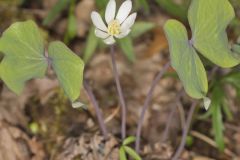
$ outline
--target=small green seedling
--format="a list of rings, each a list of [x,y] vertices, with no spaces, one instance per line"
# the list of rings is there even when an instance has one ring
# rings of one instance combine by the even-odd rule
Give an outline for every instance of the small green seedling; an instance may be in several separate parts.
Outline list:
[[[123,142],[119,150],[119,154],[120,160],[127,160],[127,155],[128,155],[135,160],[142,160],[142,159],[137,153],[135,150],[128,146],[129,145],[134,142],[135,142],[136,138],[132,136],[128,137],[123,141]]]

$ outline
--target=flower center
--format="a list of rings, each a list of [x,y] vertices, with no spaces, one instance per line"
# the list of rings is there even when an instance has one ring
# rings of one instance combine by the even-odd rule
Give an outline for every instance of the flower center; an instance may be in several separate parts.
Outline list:
[[[117,35],[121,34],[120,33],[120,24],[118,20],[114,20],[110,22],[108,26],[108,34],[112,36]]]

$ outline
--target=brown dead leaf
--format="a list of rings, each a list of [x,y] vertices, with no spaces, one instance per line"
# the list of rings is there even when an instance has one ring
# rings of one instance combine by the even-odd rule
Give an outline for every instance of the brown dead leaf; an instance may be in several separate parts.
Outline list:
[[[30,92],[34,92],[38,94],[35,95],[38,95],[40,100],[41,104],[45,104],[49,99],[55,92],[55,89],[60,86],[59,85],[58,80],[56,79],[42,78],[44,79],[36,79],[31,82],[27,87],[28,87],[30,91],[31,90]]]
[[[90,19],[91,12],[93,11],[94,7],[94,0],[83,0],[79,2],[76,7],[75,12],[77,20],[77,26],[78,24],[77,31],[77,35],[80,37],[84,37],[89,29]]]
[[[168,44],[163,30],[162,27],[156,27],[153,31],[153,40],[148,46],[146,53],[146,57],[151,57],[155,54],[158,54],[168,47]]]
[[[22,131],[16,127],[13,126],[6,122],[2,121],[0,121],[0,160],[40,160],[44,159],[45,154],[40,144],[38,144],[34,139],[33,141]]]
[[[43,8],[46,10],[51,10],[58,1],[59,0],[43,0]]]
[[[98,135],[83,134],[81,137],[77,138],[68,138],[65,142],[61,150],[58,154],[56,160],[72,160],[75,158],[77,158],[85,160],[117,160],[118,158],[118,150],[116,147],[118,143],[118,141],[112,136],[106,141],[104,141],[103,137]]]
[[[214,159],[206,157],[201,156],[197,156],[192,159],[194,160],[214,160]]]
[[[10,124],[25,126],[27,125],[27,117],[25,117],[24,112],[24,106],[29,96],[29,94],[21,94],[21,96],[17,96],[17,95],[10,91],[5,87],[4,86],[0,99],[0,120],[2,120],[12,123]]]
[[[171,145],[162,143],[155,143],[153,147],[149,145],[145,146],[144,149],[143,153],[144,159],[149,160],[155,160],[166,159],[170,159],[173,153],[173,149],[172,149]]]

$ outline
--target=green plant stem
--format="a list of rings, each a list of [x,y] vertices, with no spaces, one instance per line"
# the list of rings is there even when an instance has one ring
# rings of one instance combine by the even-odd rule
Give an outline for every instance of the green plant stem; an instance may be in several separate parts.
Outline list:
[[[138,154],[140,149],[140,145],[141,131],[143,122],[145,114],[145,113],[149,107],[149,104],[152,98],[154,90],[156,87],[158,83],[163,76],[164,74],[170,66],[170,62],[168,62],[158,74],[156,78],[154,80],[149,91],[145,100],[144,105],[142,109],[142,110],[138,123],[136,136],[135,149]]]
[[[108,132],[104,123],[103,115],[102,114],[100,108],[96,99],[90,87],[86,81],[84,79],[83,85],[84,83],[84,87],[89,97],[90,101],[91,101],[96,112],[98,121],[100,128],[105,140],[109,139],[108,138]]]
[[[119,98],[121,107],[121,120],[122,118],[121,127],[121,132],[122,140],[124,140],[126,136],[126,115],[127,117],[126,105],[123,94],[120,82],[118,73],[117,68],[115,57],[114,47],[112,44],[111,49],[111,55],[112,65],[113,73],[116,85]]]

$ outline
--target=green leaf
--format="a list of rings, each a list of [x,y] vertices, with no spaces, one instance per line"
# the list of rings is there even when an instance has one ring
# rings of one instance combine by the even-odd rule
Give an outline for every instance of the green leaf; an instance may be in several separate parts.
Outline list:
[[[55,20],[55,19],[59,14],[61,11],[65,9],[70,1],[68,0],[58,0],[58,1],[54,6],[49,12],[46,18],[44,19],[43,24],[44,25],[48,25]]]
[[[173,0],[156,0],[157,4],[163,9],[172,15],[179,18],[183,21],[187,21],[187,7],[185,6],[176,4]]]
[[[239,89],[240,89],[240,73],[238,72],[235,72],[231,73],[225,76],[222,80],[222,82],[228,83]]]
[[[215,140],[219,150],[223,151],[225,147],[224,140],[223,129],[224,131],[223,121],[222,117],[221,106],[224,96],[224,91],[218,86],[216,86],[213,91],[212,101],[211,108],[213,108],[212,113],[212,122],[214,133]]]
[[[108,0],[95,0],[96,5],[99,10],[105,9],[106,6],[108,2]]]
[[[134,142],[135,142],[136,138],[137,137],[131,136],[129,137],[128,137],[123,141],[123,145],[128,145]]]
[[[188,40],[187,32],[184,26],[179,22],[175,20],[170,20],[165,24],[164,28],[167,38],[169,42],[171,58],[171,62],[173,67],[177,72],[181,80],[186,91],[190,96],[194,98],[199,99],[206,97],[206,94],[208,90],[208,85],[206,72],[204,67],[199,57],[189,41]]]
[[[189,23],[192,30],[192,40],[195,48],[203,55],[211,61],[217,65],[224,67],[231,67],[236,66],[240,62],[234,55],[231,51],[229,47],[227,34],[226,29],[231,20],[235,17],[233,8],[228,0],[193,0],[190,6],[188,14]]]
[[[145,22],[141,21],[143,22],[137,22],[133,25],[132,30],[130,34],[130,35],[132,38],[136,38],[149,31],[155,27],[155,24],[150,22]]]
[[[77,33],[77,24],[75,15],[71,14],[72,15],[69,15],[68,21],[68,25],[66,34],[64,38],[64,42],[67,43],[75,37]]]
[[[142,158],[131,148],[127,146],[124,146],[124,148],[125,152],[129,154],[133,159],[138,160],[142,160]]]
[[[135,56],[133,47],[132,40],[130,37],[126,37],[122,39],[118,39],[117,41],[120,46],[120,47],[123,51],[123,52],[129,61],[130,60],[132,63],[135,59]]]
[[[76,36],[77,32],[77,23],[74,10],[75,8],[75,0],[71,0],[71,2],[69,12],[68,20],[67,31],[64,38],[64,42],[68,44],[70,40],[71,40]]]
[[[192,136],[188,135],[186,139],[186,145],[187,147],[191,147],[192,146],[194,142],[194,138]]]
[[[54,42],[50,43],[49,48],[49,57],[50,57],[53,68],[56,73],[61,86],[62,86],[65,92],[72,102],[76,100],[79,96],[80,94],[80,90],[82,86],[84,65],[83,61],[61,42],[56,41],[58,42]]]
[[[11,90],[18,94],[21,92],[24,87],[25,82],[33,78],[40,78],[44,76],[47,69],[48,64],[46,59],[44,55],[45,51],[44,50],[44,43],[37,26],[33,21],[28,21],[24,22],[18,22],[11,25],[3,34],[0,40],[0,52],[3,52],[5,56],[0,65],[0,74],[2,79]]]
[[[141,5],[148,14],[150,10],[150,9],[147,1],[145,0],[139,0],[139,1]]]
[[[226,116],[227,120],[232,121],[234,119],[233,116],[233,115],[226,101],[224,100],[223,99],[222,107],[223,111]]]
[[[86,46],[84,52],[84,56],[83,58],[85,62],[88,62],[92,56],[96,49],[98,45],[99,41],[99,40],[95,35],[95,29],[92,27],[89,32],[87,39]]]
[[[125,151],[123,147],[121,147],[120,146],[119,155],[120,160],[127,160],[127,157]]]

